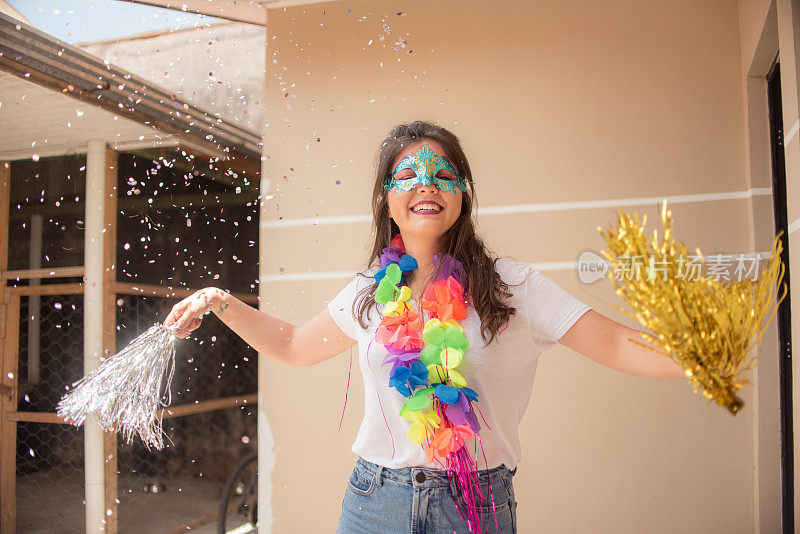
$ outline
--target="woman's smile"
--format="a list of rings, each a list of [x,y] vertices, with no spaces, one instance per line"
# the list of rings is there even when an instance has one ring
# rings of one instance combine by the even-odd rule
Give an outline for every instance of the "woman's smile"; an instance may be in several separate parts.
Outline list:
[[[420,215],[438,215],[444,211],[444,207],[434,201],[430,201],[427,200],[418,202],[410,208],[413,213]]]

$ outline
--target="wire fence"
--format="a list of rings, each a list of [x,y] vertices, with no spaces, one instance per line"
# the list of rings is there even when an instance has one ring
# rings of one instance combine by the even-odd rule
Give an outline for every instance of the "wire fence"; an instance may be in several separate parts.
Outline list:
[[[225,477],[242,456],[256,449],[256,405],[245,406],[164,419],[167,446],[161,451],[148,450],[138,438],[129,444],[120,441],[118,448],[118,527],[120,532],[160,532],[216,512]],[[17,524],[20,532],[70,532],[83,530],[83,431],[64,424],[19,422],[17,446]],[[39,346],[27,335],[38,313],[30,307],[31,297],[21,298],[19,372],[21,377],[39,376],[37,384],[25,380],[24,393],[20,392],[18,411],[52,413],[67,387],[82,376],[83,295],[38,296]],[[171,388],[173,406],[190,404],[223,397],[247,395],[255,391],[257,354],[212,316],[208,316],[194,338],[176,342],[176,369]],[[176,299],[117,295],[117,350],[122,349],[131,340],[167,314]],[[38,352],[38,362],[29,357]]]
[[[116,271],[118,284],[150,284],[166,295],[166,287],[201,287],[212,285],[246,293],[257,292],[257,201],[244,202],[229,186],[172,168],[171,164],[120,152],[118,164],[118,198]],[[137,437],[132,443],[117,442],[117,532],[166,532],[201,518],[213,522],[226,476],[242,457],[256,450],[256,404],[249,404],[163,419],[167,445],[163,451],[149,451]],[[9,270],[81,267],[83,260],[85,156],[43,158],[38,162],[13,162],[9,230]],[[16,471],[16,523],[18,532],[75,532],[84,531],[84,429],[53,422],[30,422],[21,417],[17,424]],[[17,412],[32,412],[35,419],[52,421],[56,405],[70,385],[83,376],[83,294],[29,295],[20,297]],[[257,389],[257,354],[214,316],[209,314],[190,339],[176,341],[176,365],[171,388],[171,406],[190,406],[222,398],[251,396]],[[154,324],[163,320],[178,299],[129,293],[133,290],[118,288],[115,297],[116,351]],[[81,276],[70,278],[8,280],[10,286],[79,283]],[[172,195],[182,195],[183,203],[172,200]],[[160,203],[155,209],[148,198]],[[162,203],[159,194],[171,198]]]

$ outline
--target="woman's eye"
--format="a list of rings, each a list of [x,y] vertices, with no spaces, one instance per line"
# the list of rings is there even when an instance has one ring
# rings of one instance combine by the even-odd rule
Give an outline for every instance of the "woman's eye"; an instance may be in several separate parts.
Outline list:
[[[416,175],[412,173],[398,173],[393,177],[397,180],[405,180],[411,178],[412,178]]]
[[[440,172],[437,176],[437,178],[447,180],[455,180],[456,178],[452,173],[446,172]]]

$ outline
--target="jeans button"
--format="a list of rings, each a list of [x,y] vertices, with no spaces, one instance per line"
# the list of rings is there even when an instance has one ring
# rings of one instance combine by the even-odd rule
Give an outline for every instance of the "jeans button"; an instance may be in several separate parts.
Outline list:
[[[418,483],[423,483],[426,479],[426,475],[422,472],[418,472],[415,477],[415,478]]]

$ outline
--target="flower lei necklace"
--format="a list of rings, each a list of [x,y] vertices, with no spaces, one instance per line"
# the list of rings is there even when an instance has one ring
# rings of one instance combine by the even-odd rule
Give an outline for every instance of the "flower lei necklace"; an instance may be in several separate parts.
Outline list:
[[[450,479],[455,478],[467,507],[466,518],[459,508],[459,513],[472,531],[480,529],[477,495],[482,498],[477,468],[477,445],[475,459],[471,458],[465,444],[479,436],[480,426],[472,406],[478,396],[457,369],[463,359],[468,343],[460,323],[467,316],[464,286],[466,275],[460,262],[445,253],[433,257],[441,266],[434,282],[425,288],[420,306],[432,316],[422,327],[419,315],[408,303],[412,290],[403,283],[404,274],[418,268],[417,260],[407,253],[399,233],[382,252],[379,269],[373,277],[379,283],[373,300],[384,305],[383,317],[375,333],[375,341],[385,346],[388,352],[384,364],[392,364],[389,385],[407,398],[398,414],[411,423],[407,436],[413,443],[423,446],[430,462],[442,463],[435,454],[446,460],[444,466]]]

